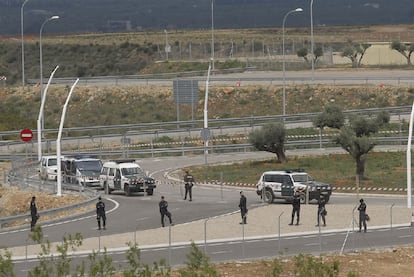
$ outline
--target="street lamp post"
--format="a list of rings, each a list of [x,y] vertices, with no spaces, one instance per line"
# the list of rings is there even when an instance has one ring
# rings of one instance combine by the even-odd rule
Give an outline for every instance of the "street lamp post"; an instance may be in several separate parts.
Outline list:
[[[47,22],[54,20],[59,19],[59,16],[55,16],[57,15],[53,16],[52,16],[44,21],[41,26],[39,36],[39,46],[40,54],[39,52],[40,66],[40,86],[41,100],[43,97],[43,69],[42,58],[43,60],[42,53],[42,32],[44,27]],[[44,119],[42,114],[42,128],[44,128]]]
[[[301,12],[304,10],[301,8],[297,8],[295,9],[290,11],[286,13],[283,19],[282,30],[282,54],[283,74],[283,118],[285,117],[286,113],[286,91],[285,64],[285,21],[289,14],[296,12]]]
[[[315,0],[311,0],[310,5],[310,10],[311,34],[311,53],[312,61],[311,59],[312,73],[312,81],[314,81],[314,66],[315,68],[314,62],[315,58],[314,53],[314,43],[313,26],[313,1]]]
[[[168,33],[166,29],[164,29],[165,37],[165,45],[166,59],[168,62],[168,53],[170,49],[169,50],[168,37]]]
[[[39,46],[40,54],[39,55],[40,59],[40,80],[41,94],[43,94],[43,77],[42,52],[42,35],[43,29],[46,23],[52,20],[60,19],[59,18],[59,16],[52,16],[44,21],[41,26],[39,36]]]
[[[21,46],[21,52],[22,58],[21,56],[22,68],[22,85],[24,88],[25,84],[25,78],[24,57],[25,59],[24,50],[24,21],[23,23],[24,18],[23,13],[24,15],[24,8],[25,4],[30,0],[25,0],[22,5],[21,8]]]
[[[211,0],[211,55],[212,69],[213,73],[215,69],[214,60],[214,26],[214,0]]]

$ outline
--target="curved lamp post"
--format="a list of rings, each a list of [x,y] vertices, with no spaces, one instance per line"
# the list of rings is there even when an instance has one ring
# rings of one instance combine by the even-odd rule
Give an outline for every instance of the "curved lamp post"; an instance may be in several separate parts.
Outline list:
[[[55,16],[57,15],[53,16],[52,16],[44,21],[41,26],[39,36],[39,48],[40,52],[39,56],[40,62],[40,86],[41,100],[43,97],[43,76],[42,53],[42,32],[44,27],[47,22],[54,20],[59,19],[59,16]],[[44,119],[42,114],[42,119],[41,124],[42,122],[42,128],[44,128]]]
[[[40,54],[39,55],[40,59],[40,80],[41,94],[43,94],[43,89],[42,91],[43,85],[43,76],[42,59],[42,32],[44,27],[47,22],[54,20],[59,19],[59,16],[52,16],[44,21],[41,26],[39,36],[39,44]]]
[[[212,70],[214,73],[215,68],[214,63],[214,0],[211,0],[211,54]]]
[[[314,81],[314,66],[315,68],[314,59],[315,59],[314,54],[314,43],[313,26],[313,4],[314,0],[311,0],[310,5],[310,10],[311,34],[311,53],[312,61],[311,59],[312,73],[312,81]]]
[[[301,12],[304,10],[301,8],[297,8],[295,9],[290,11],[286,13],[283,19],[282,30],[282,54],[283,60],[282,58],[283,64],[283,121],[286,114],[286,89],[285,70],[285,22],[289,14],[297,12]]]
[[[21,47],[21,51],[22,73],[22,85],[24,88],[25,84],[25,78],[24,57],[25,59],[24,52],[24,21],[23,23],[24,18],[23,13],[24,15],[24,8],[25,4],[30,0],[26,0],[22,3],[21,10]]]

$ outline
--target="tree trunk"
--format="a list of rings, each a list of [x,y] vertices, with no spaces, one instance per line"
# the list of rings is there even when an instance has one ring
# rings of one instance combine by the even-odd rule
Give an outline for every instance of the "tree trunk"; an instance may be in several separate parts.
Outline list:
[[[356,158],[356,173],[359,177],[359,180],[363,180],[364,179],[365,163],[365,158],[364,156],[360,156]]]
[[[277,162],[280,163],[285,163],[287,160],[284,150],[285,149],[276,149],[275,153],[277,157]]]

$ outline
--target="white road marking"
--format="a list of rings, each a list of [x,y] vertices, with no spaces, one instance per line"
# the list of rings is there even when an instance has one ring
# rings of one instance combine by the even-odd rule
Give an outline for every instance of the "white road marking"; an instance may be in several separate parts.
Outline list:
[[[221,254],[228,253],[232,253],[232,251],[217,251],[215,252],[209,252],[209,254]]]
[[[308,243],[310,244],[305,244],[305,246],[316,246],[320,244],[318,243]]]

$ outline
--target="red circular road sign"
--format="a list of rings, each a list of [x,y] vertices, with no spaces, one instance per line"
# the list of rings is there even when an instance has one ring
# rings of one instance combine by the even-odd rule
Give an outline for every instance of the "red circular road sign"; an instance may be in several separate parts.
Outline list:
[[[21,130],[20,135],[21,140],[25,142],[28,142],[32,140],[33,138],[33,133],[31,129],[26,129],[28,128]]]

